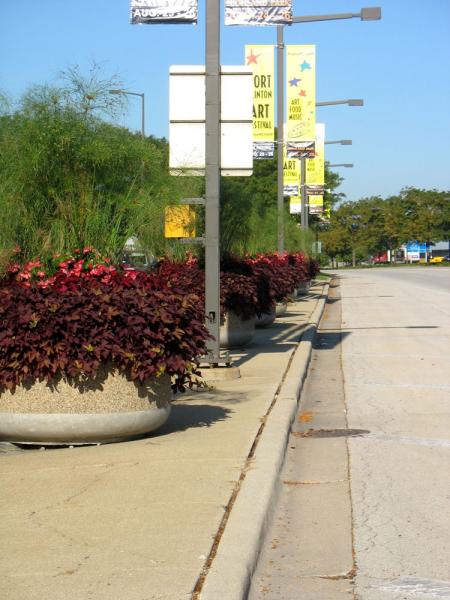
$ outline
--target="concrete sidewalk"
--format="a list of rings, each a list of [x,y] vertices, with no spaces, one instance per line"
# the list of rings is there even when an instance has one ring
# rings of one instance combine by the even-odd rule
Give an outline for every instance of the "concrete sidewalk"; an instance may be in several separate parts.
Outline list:
[[[217,383],[212,390],[186,395],[175,403],[168,423],[154,434],[138,441],[69,449],[7,451],[0,454],[0,536],[2,547],[0,554],[0,597],[4,600],[176,600],[195,598],[206,600],[238,600],[245,594],[256,558],[267,511],[271,503],[275,480],[283,458],[289,429],[311,352],[311,341],[324,304],[327,286],[320,281],[302,301],[290,305],[287,313],[267,329],[258,330],[252,344],[245,353],[233,353],[234,363],[240,368],[242,379]]]

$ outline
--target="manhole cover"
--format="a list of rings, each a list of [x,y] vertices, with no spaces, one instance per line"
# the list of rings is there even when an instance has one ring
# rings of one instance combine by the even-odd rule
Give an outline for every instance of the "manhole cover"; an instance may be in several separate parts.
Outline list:
[[[370,433],[370,430],[358,429],[309,429],[298,433],[299,437],[330,438],[341,437],[356,437],[365,435]]]

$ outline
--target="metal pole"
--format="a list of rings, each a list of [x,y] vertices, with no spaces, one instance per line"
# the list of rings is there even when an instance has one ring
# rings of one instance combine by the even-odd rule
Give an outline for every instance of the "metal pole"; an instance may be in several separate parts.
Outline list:
[[[284,29],[283,25],[277,25],[277,153],[277,202],[278,224],[278,253],[284,253],[284,198],[283,185],[284,131],[283,132],[284,124],[284,44],[283,35]]]
[[[306,184],[306,160],[303,156],[300,160],[301,176],[300,182],[301,196],[301,229],[306,230],[308,227],[308,209],[307,205]]]
[[[219,363],[220,349],[219,329],[220,325],[220,254],[219,250],[220,198],[220,3],[216,0],[206,0],[206,21],[205,76],[206,92],[205,115],[206,123],[205,130],[205,309],[206,325],[210,333],[216,339],[208,341],[207,349],[209,358],[212,364]]]

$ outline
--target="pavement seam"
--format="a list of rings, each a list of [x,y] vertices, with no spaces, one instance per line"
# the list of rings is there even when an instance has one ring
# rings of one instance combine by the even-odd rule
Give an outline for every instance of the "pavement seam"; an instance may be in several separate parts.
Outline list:
[[[259,429],[246,460],[239,479],[232,493],[206,562],[192,592],[192,600],[217,600],[223,598],[227,600],[241,600],[246,597],[265,533],[270,519],[270,510],[274,503],[279,473],[284,459],[291,424],[298,407],[298,401],[309,363],[313,342],[328,296],[329,284],[325,283],[320,296],[308,322],[291,354],[277,390],[268,409],[262,419]]]
[[[358,572],[358,567],[356,555],[355,544],[354,516],[352,490],[351,471],[351,460],[349,444],[349,438],[345,438],[345,442],[347,458],[347,475],[349,495],[350,511],[351,547],[353,562],[352,568],[350,572],[351,576],[349,579],[352,585],[352,599],[357,600],[356,591],[356,579]],[[345,422],[347,429],[349,428],[348,413],[348,407],[346,393],[346,384],[343,361],[343,353],[342,344],[343,340],[342,333],[342,311],[341,313],[340,340],[340,350],[339,363],[342,379],[343,401],[345,409]],[[340,304],[342,299],[339,280],[333,278],[331,282],[336,283],[337,292]]]

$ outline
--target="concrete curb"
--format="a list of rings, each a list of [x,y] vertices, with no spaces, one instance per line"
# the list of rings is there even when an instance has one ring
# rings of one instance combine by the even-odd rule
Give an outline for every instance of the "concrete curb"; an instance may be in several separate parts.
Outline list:
[[[298,407],[298,401],[310,360],[312,345],[328,294],[329,284],[326,282],[321,296],[308,324],[291,356],[272,409],[268,415],[254,454],[247,467],[245,478],[242,483],[231,511],[211,567],[205,577],[203,587],[198,597],[202,600],[243,600],[247,595],[260,550],[276,499],[277,482],[284,459],[290,428]]]

